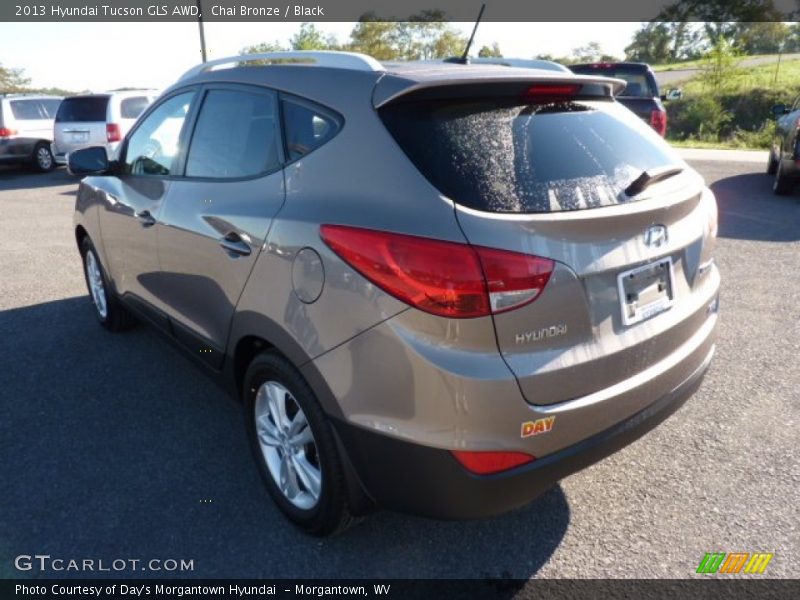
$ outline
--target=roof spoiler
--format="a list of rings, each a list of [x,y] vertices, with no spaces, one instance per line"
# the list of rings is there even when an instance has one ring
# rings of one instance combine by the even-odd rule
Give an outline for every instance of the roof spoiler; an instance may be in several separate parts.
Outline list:
[[[580,95],[593,96],[613,96],[625,89],[625,80],[604,77],[569,75],[565,76],[558,72],[540,72],[534,75],[522,69],[507,68],[500,71],[494,70],[481,73],[466,73],[462,76],[450,73],[443,77],[415,79],[398,74],[387,74],[377,83],[373,96],[373,106],[379,108],[406,96],[430,91],[434,96],[440,89],[442,97],[447,95],[447,88],[457,88],[463,90],[474,86],[479,92],[487,92],[487,86],[498,86],[502,85],[506,87],[542,84],[549,85],[578,85],[582,87]],[[509,72],[509,76],[503,76],[504,72]]]

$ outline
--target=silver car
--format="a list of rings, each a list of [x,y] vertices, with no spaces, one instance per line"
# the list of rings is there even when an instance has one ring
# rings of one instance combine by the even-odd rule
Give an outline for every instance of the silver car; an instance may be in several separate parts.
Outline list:
[[[62,99],[56,96],[28,94],[0,94],[0,164],[21,164],[28,163],[38,170],[44,172],[51,170],[55,165],[50,147],[53,136],[54,119]]]
[[[138,118],[157,96],[155,90],[126,90],[105,93],[85,94],[67,97],[62,103],[55,118],[53,153],[57,164],[66,164],[66,155],[70,152],[84,147],[105,146],[109,160],[114,160],[120,143]]]
[[[243,403],[246,431],[268,492],[286,516],[308,532],[329,535],[376,506],[441,518],[482,518],[524,505],[560,479],[630,443],[671,414],[697,389],[714,353],[720,279],[713,257],[717,225],[716,201],[702,180],[656,133],[613,99],[622,80],[488,65],[385,65],[357,53],[270,53],[215,61],[192,69],[151,106],[123,141],[118,161],[109,162],[102,147],[70,153],[70,170],[83,175],[75,207],[75,234],[96,316],[109,331],[126,328],[134,315],[156,326],[222,379]]]

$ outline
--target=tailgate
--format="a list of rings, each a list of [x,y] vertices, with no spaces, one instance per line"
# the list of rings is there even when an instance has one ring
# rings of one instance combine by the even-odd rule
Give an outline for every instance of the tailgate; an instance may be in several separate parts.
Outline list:
[[[706,317],[705,308],[716,285],[707,276],[716,220],[716,204],[701,179],[658,135],[616,102],[564,87],[557,96],[487,97],[485,88],[479,97],[411,97],[380,110],[384,123],[415,165],[442,194],[454,201],[459,223],[470,244],[549,258],[556,264],[542,293],[533,302],[494,316],[498,345],[529,403],[552,404],[583,396],[628,378],[668,355],[690,336]]]

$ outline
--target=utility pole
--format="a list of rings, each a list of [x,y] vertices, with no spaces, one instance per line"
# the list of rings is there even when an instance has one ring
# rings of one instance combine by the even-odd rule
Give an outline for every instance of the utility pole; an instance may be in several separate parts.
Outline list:
[[[784,41],[780,42],[778,57],[774,78],[773,85],[777,85],[780,65],[781,63],[782,54],[784,49]]]
[[[207,57],[205,40],[203,20],[202,15],[202,11],[201,0],[196,0],[196,4],[198,9],[198,21],[200,41],[202,62],[204,63],[207,62]]]

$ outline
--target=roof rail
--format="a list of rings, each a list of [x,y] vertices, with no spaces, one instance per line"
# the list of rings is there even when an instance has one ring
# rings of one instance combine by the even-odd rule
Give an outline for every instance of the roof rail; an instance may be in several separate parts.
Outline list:
[[[317,66],[362,71],[385,71],[384,67],[376,59],[360,53],[331,51],[280,51],[276,52],[245,54],[218,59],[199,64],[185,72],[181,77],[180,81],[193,77],[222,65],[235,64],[244,62],[265,61],[279,63],[288,61],[313,63]]]

